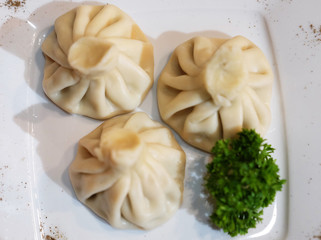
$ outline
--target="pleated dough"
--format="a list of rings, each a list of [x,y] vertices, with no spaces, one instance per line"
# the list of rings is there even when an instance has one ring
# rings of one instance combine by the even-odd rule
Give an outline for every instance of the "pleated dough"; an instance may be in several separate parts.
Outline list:
[[[154,66],[153,47],[144,34],[137,25],[129,16],[113,5],[108,4],[103,6],[83,5],[76,8],[59,17],[55,22],[54,29],[45,40],[42,47],[46,62],[44,69],[43,88],[47,96],[57,105],[68,112],[87,116],[97,119],[105,119],[116,115],[134,110],[143,100],[153,83],[153,70]]]
[[[150,119],[145,113],[139,112],[132,114],[127,114],[107,120],[96,129],[80,140],[76,157],[69,169],[69,173],[72,184],[78,199],[113,226],[117,228],[136,228],[149,229],[157,227],[169,219],[181,205],[183,193],[185,169],[185,154],[175,139],[170,130],[159,123]]]
[[[209,152],[217,140],[224,138],[232,138],[243,128],[254,129],[263,136],[266,132],[271,120],[270,104],[273,79],[273,74],[269,63],[261,50],[249,40],[240,35],[230,39],[222,39],[199,37],[193,38],[183,43],[176,48],[167,64],[159,77],[157,89],[159,111],[162,119],[178,133],[188,144]]]

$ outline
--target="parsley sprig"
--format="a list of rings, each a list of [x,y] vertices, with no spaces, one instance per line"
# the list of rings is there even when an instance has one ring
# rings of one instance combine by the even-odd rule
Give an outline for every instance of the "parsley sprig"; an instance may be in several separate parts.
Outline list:
[[[257,223],[262,221],[263,209],[272,203],[275,198],[276,192],[282,190],[282,186],[287,181],[283,179],[280,181],[279,168],[275,160],[271,155],[275,150],[261,138],[260,135],[253,130],[244,129],[238,134],[238,138],[233,139],[219,140],[212,149],[213,157],[213,161],[207,165],[207,173],[205,177],[205,186],[210,194],[215,200],[215,207],[210,219],[217,226],[232,236],[247,234],[249,228],[255,228]]]

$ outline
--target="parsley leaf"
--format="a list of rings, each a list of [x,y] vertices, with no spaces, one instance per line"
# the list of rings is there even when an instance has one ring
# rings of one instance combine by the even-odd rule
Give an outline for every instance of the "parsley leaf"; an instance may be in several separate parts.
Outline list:
[[[213,161],[207,164],[207,173],[204,178],[205,186],[209,193],[215,200],[215,208],[210,218],[215,225],[221,228],[230,235],[233,236],[246,234],[250,228],[255,228],[257,223],[262,221],[263,209],[272,203],[275,198],[276,192],[282,190],[282,186],[287,180],[280,180],[279,169],[275,159],[273,159],[271,155],[275,150],[253,130],[243,129],[238,135],[238,137],[234,139],[219,140],[212,149],[213,157]]]

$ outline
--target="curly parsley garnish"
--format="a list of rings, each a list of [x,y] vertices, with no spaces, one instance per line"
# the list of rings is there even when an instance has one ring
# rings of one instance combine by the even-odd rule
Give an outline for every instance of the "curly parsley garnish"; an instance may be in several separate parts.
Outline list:
[[[215,200],[215,208],[210,218],[215,225],[221,228],[231,236],[242,235],[247,233],[249,228],[256,228],[256,223],[262,221],[263,209],[272,203],[275,198],[276,192],[282,190],[282,186],[287,181],[283,179],[280,181],[279,168],[275,161],[270,154],[275,150],[253,130],[243,129],[238,135],[236,139],[219,140],[212,149],[213,157],[213,161],[207,165],[207,174],[205,177],[205,186],[209,193]]]

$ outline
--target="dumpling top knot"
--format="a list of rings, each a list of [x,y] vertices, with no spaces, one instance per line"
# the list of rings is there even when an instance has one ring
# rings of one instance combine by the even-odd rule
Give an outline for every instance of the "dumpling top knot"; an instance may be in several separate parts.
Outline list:
[[[220,106],[230,106],[232,101],[239,95],[243,88],[245,84],[247,77],[246,67],[244,65],[244,61],[241,49],[231,46],[224,44],[215,53],[213,57],[209,60],[200,76],[204,82],[206,89],[211,96],[213,100],[215,105]]]
[[[68,62],[73,69],[78,71],[81,74],[90,76],[90,75],[94,78],[95,76],[99,76],[115,68],[118,60],[119,52],[116,46],[109,42],[105,41],[92,37],[86,37],[82,38],[73,43],[73,44],[70,48],[68,56]]]
[[[133,20],[125,13],[113,5],[108,4],[103,6],[83,5],[76,8],[59,17],[55,22],[54,30],[48,36],[41,47],[46,59],[44,71],[43,88],[47,96],[56,104],[67,112],[79,114],[98,119],[105,119],[126,112],[134,110],[143,100],[153,83],[153,70],[154,66],[153,47],[145,35]]]
[[[113,129],[107,129],[103,130],[99,147],[96,151],[99,160],[109,164],[113,169],[120,171],[127,171],[136,165],[142,157],[144,145],[143,141],[135,131],[128,129],[117,128]]]

